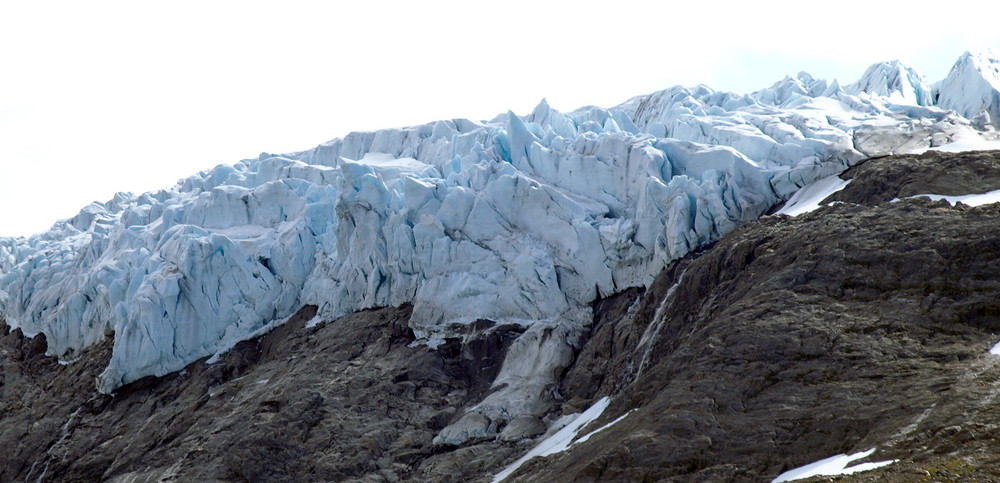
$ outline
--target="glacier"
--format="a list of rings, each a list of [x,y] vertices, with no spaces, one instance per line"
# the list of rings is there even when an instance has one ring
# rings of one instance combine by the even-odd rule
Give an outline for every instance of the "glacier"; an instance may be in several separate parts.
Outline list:
[[[945,109],[952,110],[969,119],[980,129],[985,129],[991,126],[995,128],[1000,127],[1000,52],[991,49],[975,53],[965,52],[951,69],[947,77],[934,86],[934,93],[936,104]]]
[[[47,336],[49,354],[67,360],[111,336],[112,355],[96,386],[105,393],[148,375],[163,375],[224,350],[287,319],[303,305],[316,305],[325,321],[367,308],[413,304],[411,326],[420,341],[433,346],[455,335],[455,326],[484,319],[527,326],[519,357],[559,366],[568,364],[581,333],[591,321],[590,302],[630,287],[647,286],[667,264],[760,216],[807,184],[836,174],[871,155],[925,150],[959,139],[997,139],[1000,60],[993,53],[963,55],[947,78],[931,87],[914,70],[898,62],[875,64],[858,82],[845,86],[798,73],[752,94],[717,92],[706,86],[676,87],[633,98],[611,109],[590,106],[563,113],[542,102],[528,115],[502,114],[489,121],[444,120],[418,126],[352,133],[303,152],[261,156],[199,172],[168,189],[136,195],[123,192],[29,238],[0,238],[0,314],[12,328]],[[505,416],[540,413],[536,398],[512,403],[522,395],[500,395],[481,409]],[[498,380],[544,381],[545,368],[506,362]],[[457,439],[491,435],[472,424]]]
[[[903,104],[910,104],[922,106],[932,105],[933,99],[932,89],[917,71],[896,60],[897,61],[877,63],[869,67],[858,81],[845,87],[846,92],[856,95],[872,95],[886,98],[892,102]]]

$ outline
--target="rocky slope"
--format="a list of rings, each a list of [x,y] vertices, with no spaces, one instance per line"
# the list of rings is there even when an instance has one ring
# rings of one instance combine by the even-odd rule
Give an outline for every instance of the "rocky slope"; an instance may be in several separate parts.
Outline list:
[[[26,340],[17,329],[1,339],[3,359],[0,439],[12,450],[0,468],[1,481],[341,481],[358,477],[373,481],[393,481],[399,478],[451,480],[471,472],[479,450],[462,450],[439,456],[430,441],[460,408],[481,398],[499,369],[495,358],[521,330],[513,327],[490,327],[489,334],[465,346],[456,340],[431,351],[424,346],[408,347],[414,335],[406,325],[411,311],[409,306],[359,313],[325,326],[307,329],[302,326],[316,310],[307,306],[290,323],[256,340],[244,342],[214,364],[199,361],[178,374],[137,381],[108,396],[95,392],[92,384],[109,352],[107,347],[72,364],[62,366],[44,355],[44,336]],[[489,443],[492,464],[515,450],[496,443]]]
[[[613,317],[595,327],[595,335],[578,359],[584,395],[613,394],[614,402],[596,426],[636,409],[621,421],[565,453],[526,465],[518,474],[523,481],[578,480],[673,481],[765,481],[786,470],[841,453],[853,453],[876,447],[872,460],[900,459],[898,463],[847,478],[866,481],[1000,481],[1000,443],[994,435],[1000,424],[995,404],[1000,376],[1000,357],[987,352],[1000,336],[1000,286],[995,275],[1000,267],[1000,204],[971,207],[919,199],[890,200],[919,193],[964,193],[1000,189],[1000,157],[997,153],[929,154],[923,156],[889,157],[870,161],[844,174],[854,181],[834,197],[842,202],[796,218],[766,217],[729,235],[712,248],[662,277],[659,287],[638,300],[642,307],[634,320]],[[628,371],[642,333],[652,333],[647,370]],[[662,303],[662,286],[677,285],[661,314],[654,317],[652,309]],[[604,365],[615,371],[601,381],[589,380],[591,368]],[[575,382],[576,366],[568,372],[567,383]]]
[[[366,311],[308,328],[316,307],[303,307],[290,322],[263,336],[239,344],[211,365],[204,358],[177,373],[135,381],[108,395],[97,392],[93,382],[108,362],[110,339],[66,366],[47,356],[44,334],[31,339],[5,329],[0,342],[0,442],[9,450],[0,463],[1,481],[486,481],[540,441],[561,416],[581,412],[606,395],[611,406],[579,434],[616,422],[563,452],[529,461],[511,475],[513,481],[768,481],[784,471],[833,455],[877,448],[869,460],[900,460],[883,468],[842,478],[846,481],[1000,481],[1000,415],[995,404],[1000,382],[1000,357],[988,352],[1000,335],[1000,204],[971,207],[907,197],[923,193],[964,194],[1000,189],[999,153],[933,154],[872,158],[841,175],[852,182],[829,199],[841,202],[798,217],[767,216],[668,266],[647,289],[636,288],[593,302],[594,321],[572,346],[578,349],[543,394],[555,408],[540,418],[506,419],[467,409],[505,388],[494,384],[506,352],[525,329],[484,320],[452,328],[453,337],[434,349],[413,342],[409,305]],[[455,446],[435,437],[461,418],[478,418],[489,430]],[[567,337],[550,331],[541,337]]]

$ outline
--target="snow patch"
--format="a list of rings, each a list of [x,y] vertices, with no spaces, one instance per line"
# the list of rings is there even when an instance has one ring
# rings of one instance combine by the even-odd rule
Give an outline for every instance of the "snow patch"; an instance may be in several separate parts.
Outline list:
[[[845,188],[850,182],[850,180],[843,180],[839,176],[833,175],[816,181],[802,188],[794,194],[776,214],[782,214],[792,216],[796,216],[813,211],[819,208],[822,201],[832,194]]]
[[[953,153],[972,151],[979,151],[1000,150],[1000,140],[989,140],[977,137],[970,137],[929,149],[932,151],[937,151]]]
[[[324,322],[324,318],[318,315],[312,318],[305,323],[305,327],[308,328],[313,328]]]
[[[610,398],[603,397],[561,429],[541,442],[526,454],[494,476],[493,483],[498,483],[512,474],[521,466],[528,461],[536,457],[542,457],[561,452],[566,450],[573,445],[581,441],[574,442],[574,439],[583,428],[598,418],[610,404]],[[623,416],[615,421],[616,422],[625,417]]]
[[[596,429],[574,441],[573,445],[582,443],[588,440],[592,436],[609,428],[624,419],[633,412],[636,410],[634,409],[620,416],[614,420]]]
[[[953,205],[959,202],[969,206],[977,206],[1000,202],[1000,189],[980,194],[956,195],[920,194],[911,196],[907,198],[916,198],[927,197],[934,201],[944,200]]]
[[[864,463],[852,466],[847,466],[853,461],[864,458],[874,453],[875,447],[866,451],[847,455],[841,454],[784,472],[770,483],[778,483],[808,478],[815,476],[826,476],[847,475],[879,468],[897,462],[898,460],[887,460],[878,462]]]

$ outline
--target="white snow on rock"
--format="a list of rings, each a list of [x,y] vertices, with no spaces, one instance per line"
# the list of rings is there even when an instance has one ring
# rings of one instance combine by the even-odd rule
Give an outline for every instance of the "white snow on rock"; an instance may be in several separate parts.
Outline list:
[[[847,455],[841,454],[784,472],[770,483],[778,483],[803,479],[815,476],[826,476],[847,475],[879,468],[894,463],[899,460],[889,460],[877,462],[864,463],[852,466],[847,466],[853,461],[867,457],[874,452],[876,448],[872,448],[866,451]]]
[[[1000,202],[1000,190],[991,191],[979,194],[957,195],[921,194],[910,196],[909,198],[927,197],[934,201],[944,200],[953,205],[959,202],[969,206],[977,206]]]
[[[833,175],[816,181],[802,188],[793,195],[779,211],[774,214],[783,214],[791,216],[796,216],[816,210],[821,206],[820,203],[830,195],[843,189],[850,183],[850,180],[843,180],[838,175]]]
[[[1000,150],[1000,139],[985,139],[979,136],[975,136],[967,139],[960,138],[950,143],[941,146],[930,148],[930,150],[935,151],[954,153],[972,151],[979,151]]]
[[[994,355],[1000,355],[1000,341],[992,346],[989,352]]]
[[[493,477],[493,483],[501,482],[512,474],[525,463],[536,457],[543,457],[564,451],[582,440],[574,440],[583,428],[598,418],[609,405],[611,401],[608,397],[603,397],[597,401],[589,408],[575,417],[559,430],[543,440],[522,457],[512,463]],[[624,415],[612,423],[604,426],[587,435],[587,439],[591,435],[610,426],[624,417]]]
[[[412,329],[429,345],[451,336],[448,326],[484,319],[530,326],[540,321],[560,328],[572,347],[572,334],[590,323],[588,304],[597,298],[649,283],[668,263],[757,217],[807,184],[836,174],[867,156],[923,149],[981,135],[967,118],[993,108],[988,92],[996,57],[978,56],[937,85],[937,94],[962,116],[923,103],[922,91],[907,69],[874,70],[857,94],[803,73],[747,95],[680,86],[636,98],[609,109],[587,107],[563,114],[543,102],[527,117],[506,113],[491,121],[446,120],[420,126],[353,133],[301,153],[262,156],[200,172],[165,190],[138,195],[120,194],[108,202],[91,204],[74,216],[33,237],[0,239],[0,315],[27,334],[46,333],[49,353],[66,360],[114,333],[114,352],[97,385],[105,393],[147,375],[164,375],[270,328],[306,304],[317,305],[325,321],[366,308],[413,303]]]
[[[571,444],[579,444],[585,442],[595,435],[613,426],[624,419],[637,409],[633,409],[629,411],[608,423],[574,440]]]

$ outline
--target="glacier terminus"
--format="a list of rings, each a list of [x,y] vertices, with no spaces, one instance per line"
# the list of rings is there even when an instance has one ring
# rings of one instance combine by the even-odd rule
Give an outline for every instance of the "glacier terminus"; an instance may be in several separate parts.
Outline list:
[[[476,415],[505,418],[544,412],[541,395],[554,369],[568,365],[583,329],[592,321],[590,302],[632,287],[647,286],[666,265],[762,215],[806,185],[837,174],[864,159],[881,154],[916,152],[968,139],[995,140],[1000,122],[1000,56],[990,51],[962,56],[944,80],[931,85],[913,69],[895,61],[872,65],[858,82],[843,86],[801,73],[749,94],[719,92],[705,86],[677,87],[633,98],[612,108],[586,107],[563,113],[542,102],[527,116],[508,112],[488,121],[446,120],[418,126],[352,133],[306,151],[279,155],[268,154],[200,172],[167,189],[137,195],[121,193],[111,200],[86,206],[75,217],[55,223],[50,230],[27,238],[0,238],[0,316],[29,335],[45,333],[50,354],[67,361],[110,336],[115,339],[110,362],[95,384],[104,393],[146,376],[171,373],[280,324],[305,305],[316,305],[324,321],[369,308],[413,304],[410,326],[420,341],[433,346],[453,336],[454,327],[485,319],[519,325],[527,329],[514,344],[497,381],[523,381],[494,393],[438,436],[437,442],[456,444],[489,431]]]

